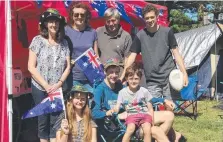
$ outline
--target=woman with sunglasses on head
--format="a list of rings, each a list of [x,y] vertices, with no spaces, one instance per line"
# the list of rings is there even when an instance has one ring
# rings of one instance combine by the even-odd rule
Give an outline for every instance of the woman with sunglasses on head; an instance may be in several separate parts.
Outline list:
[[[85,86],[81,85],[75,85],[72,89],[68,96],[67,102],[66,105],[66,109],[67,119],[62,119],[60,128],[58,129],[57,134],[57,142],[97,142],[97,133],[96,135],[97,130],[97,126],[93,121],[92,122],[90,109],[88,105],[88,101],[89,99],[92,95]]]
[[[38,104],[50,94],[60,88],[70,72],[70,53],[67,42],[64,38],[64,31],[65,21],[64,17],[60,15],[58,11],[50,8],[41,15],[39,23],[40,35],[35,36],[32,41],[29,47],[29,52],[28,69],[32,76],[32,94],[34,101],[36,105]],[[38,137],[40,138],[40,142],[47,142],[50,138],[50,142],[55,142],[56,132],[52,127],[60,113],[61,112],[55,112],[49,114],[38,116]]]
[[[89,84],[86,77],[78,65],[74,63],[75,58],[76,59],[87,50],[92,47],[93,49],[97,49],[97,36],[96,31],[89,26],[89,21],[91,17],[91,14],[89,9],[88,6],[80,2],[75,2],[73,3],[72,3],[69,9],[69,25],[65,27],[65,32],[66,34],[70,39],[72,43],[72,61],[71,61],[74,65],[72,69],[73,83],[73,85],[78,84]]]

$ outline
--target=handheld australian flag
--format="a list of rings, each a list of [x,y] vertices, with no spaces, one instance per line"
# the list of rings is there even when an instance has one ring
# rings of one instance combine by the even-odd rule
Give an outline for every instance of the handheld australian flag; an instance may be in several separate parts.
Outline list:
[[[100,61],[98,56],[97,56],[92,48],[90,48],[86,51],[75,60],[75,63],[80,67],[90,83],[93,84],[96,82],[101,81],[103,80],[105,76],[104,73],[103,66]]]
[[[27,112],[22,116],[22,119],[30,118],[32,117],[39,116],[41,115],[50,113],[55,112],[61,111],[65,109],[63,96],[62,89],[63,88],[59,88],[59,89],[51,94],[48,95],[48,97],[41,101],[40,104],[37,105],[33,108]]]

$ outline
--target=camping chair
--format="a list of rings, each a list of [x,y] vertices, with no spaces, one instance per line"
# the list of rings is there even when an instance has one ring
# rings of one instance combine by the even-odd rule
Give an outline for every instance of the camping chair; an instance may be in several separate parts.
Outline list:
[[[189,83],[187,87],[183,88],[180,92],[181,98],[183,100],[179,100],[175,101],[176,106],[174,110],[174,112],[179,113],[179,114],[183,112],[183,114],[185,114],[191,118],[192,119],[193,119],[192,116],[194,117],[194,120],[196,120],[197,114],[197,100],[204,94],[205,90],[203,89],[199,89],[198,80],[197,74],[189,76]],[[190,112],[186,110],[189,106],[192,106],[192,111],[194,112],[190,113]]]
[[[95,121],[98,126],[98,137],[99,141],[104,142],[117,142],[121,141],[126,131],[126,127],[124,123],[125,121],[119,119],[117,114],[114,113],[112,116],[106,117],[100,120],[95,120]],[[139,131],[135,131],[135,132],[131,138],[130,142],[140,142],[142,141],[139,135]],[[103,125],[102,125],[97,122],[101,121],[100,122],[104,121]]]

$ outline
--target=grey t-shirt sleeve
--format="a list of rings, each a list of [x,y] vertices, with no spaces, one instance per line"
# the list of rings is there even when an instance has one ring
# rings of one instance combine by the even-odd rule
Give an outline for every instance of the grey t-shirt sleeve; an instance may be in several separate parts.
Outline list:
[[[171,28],[168,33],[168,34],[169,48],[172,49],[178,48],[177,47],[178,45],[173,31]]]
[[[40,41],[40,40],[39,36],[35,36],[37,37],[34,37],[29,47],[29,49],[31,49],[38,57],[40,50],[40,46],[38,46],[38,45]]]
[[[97,33],[96,30],[93,29],[94,37],[94,41],[97,41],[98,39]]]
[[[124,57],[128,57],[128,56],[130,52],[131,51],[129,51],[132,44],[132,39],[130,35],[128,34],[125,41],[124,46]]]
[[[141,52],[141,43],[139,38],[138,35],[136,36],[135,37],[130,48],[130,51],[134,53],[138,53],[137,54]]]

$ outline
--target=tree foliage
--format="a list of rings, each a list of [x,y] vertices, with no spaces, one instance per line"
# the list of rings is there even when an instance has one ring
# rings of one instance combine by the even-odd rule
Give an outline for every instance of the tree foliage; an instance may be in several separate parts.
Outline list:
[[[203,18],[205,14],[210,13],[208,12],[214,13],[216,19],[217,17],[217,15],[221,12],[223,12],[223,1],[180,1],[174,0],[176,1],[150,1],[148,2],[153,3],[167,6],[168,8],[169,17],[168,17],[170,21],[170,27],[172,27],[175,33],[176,32],[181,32],[195,28],[197,28],[203,26]],[[186,10],[190,10],[195,12],[196,14],[197,12],[197,21],[194,21],[188,17],[184,14]],[[213,6],[213,9],[207,9],[206,6],[208,4]]]
[[[191,19],[184,14],[183,13],[181,10],[174,9],[170,11],[170,25],[173,29],[175,33],[180,32],[186,31],[191,29],[194,24],[196,24],[196,22]]]

